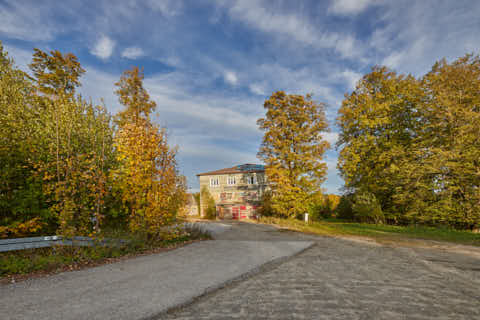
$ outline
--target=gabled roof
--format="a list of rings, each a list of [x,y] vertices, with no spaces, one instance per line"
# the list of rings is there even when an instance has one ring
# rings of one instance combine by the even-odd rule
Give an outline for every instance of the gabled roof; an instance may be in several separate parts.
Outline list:
[[[196,176],[214,175],[230,174],[241,173],[263,172],[264,172],[266,168],[262,165],[254,164],[241,164],[243,165],[238,165],[230,168],[226,168],[208,172],[196,174],[198,175]]]

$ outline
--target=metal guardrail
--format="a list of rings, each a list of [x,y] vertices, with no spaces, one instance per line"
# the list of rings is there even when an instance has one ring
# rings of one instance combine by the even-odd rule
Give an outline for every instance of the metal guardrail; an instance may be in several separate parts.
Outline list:
[[[127,242],[126,240],[116,239],[105,239],[97,241],[89,237],[78,236],[71,238],[65,239],[61,236],[52,236],[28,237],[23,238],[3,239],[0,240],[0,252],[38,248],[48,247],[56,245],[90,246],[97,245],[123,244]]]

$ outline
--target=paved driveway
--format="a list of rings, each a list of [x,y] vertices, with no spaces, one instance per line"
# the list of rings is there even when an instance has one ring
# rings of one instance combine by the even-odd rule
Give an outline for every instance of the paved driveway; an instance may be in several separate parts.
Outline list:
[[[384,246],[373,243],[303,235],[291,232],[267,232],[262,227],[235,223],[231,232],[222,234],[218,238],[229,239],[233,237],[247,239],[260,239],[274,241],[282,239],[315,239],[314,246],[284,263],[241,282],[236,283],[203,297],[193,304],[160,317],[170,319],[480,319],[480,261],[478,257],[430,249]]]
[[[115,263],[78,271],[61,273],[53,276],[6,285],[0,285],[0,320],[15,319],[68,319],[140,319],[153,317],[174,306],[187,303],[197,296],[218,288],[235,279],[240,278],[246,274],[259,271],[263,265],[277,264],[309,247],[313,242],[301,241],[295,237],[278,238],[274,241],[255,240],[250,231],[254,229],[247,226],[245,234],[250,234],[248,237],[230,237],[226,235],[220,240],[198,242],[169,252],[143,256]],[[209,224],[206,228],[220,238],[222,234],[237,234],[239,231],[230,231],[220,224]],[[275,229],[270,227],[258,227],[257,231],[263,230],[270,238],[274,238]]]

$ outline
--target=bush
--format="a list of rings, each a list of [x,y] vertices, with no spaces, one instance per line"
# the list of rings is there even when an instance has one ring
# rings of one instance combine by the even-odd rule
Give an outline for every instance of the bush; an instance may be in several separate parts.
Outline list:
[[[212,196],[206,187],[203,187],[201,191],[201,200],[204,210],[205,214],[204,218],[212,220],[216,219],[216,206],[214,198]]]
[[[263,193],[261,200],[261,206],[258,211],[261,216],[272,216],[276,215],[272,207],[272,195],[271,191],[267,191]]]
[[[385,218],[378,200],[372,193],[363,192],[355,195],[354,197],[354,201],[352,205],[352,209],[354,216],[355,220],[362,222],[379,224],[384,222]]]
[[[341,219],[350,220],[354,220],[354,214],[352,206],[353,204],[353,195],[351,194],[346,194],[341,196],[340,201],[336,209],[336,213],[338,218]]]

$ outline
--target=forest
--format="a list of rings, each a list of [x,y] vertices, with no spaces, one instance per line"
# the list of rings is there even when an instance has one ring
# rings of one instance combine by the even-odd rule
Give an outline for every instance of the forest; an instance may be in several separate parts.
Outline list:
[[[151,120],[156,106],[143,86],[143,71],[136,67],[125,71],[116,84],[116,93],[123,108],[117,115],[111,115],[104,104],[97,105],[81,96],[76,90],[81,84],[81,77],[85,72],[75,55],[57,51],[45,52],[35,48],[29,73],[19,69],[0,43],[0,164],[1,168],[0,213],[0,238],[56,234],[67,236],[79,235],[94,236],[109,228],[119,228],[134,233],[141,233],[151,238],[165,237],[166,227],[174,222],[178,211],[183,207],[186,200],[186,180],[179,172],[176,160],[177,149],[168,145],[166,128],[161,128]]]

